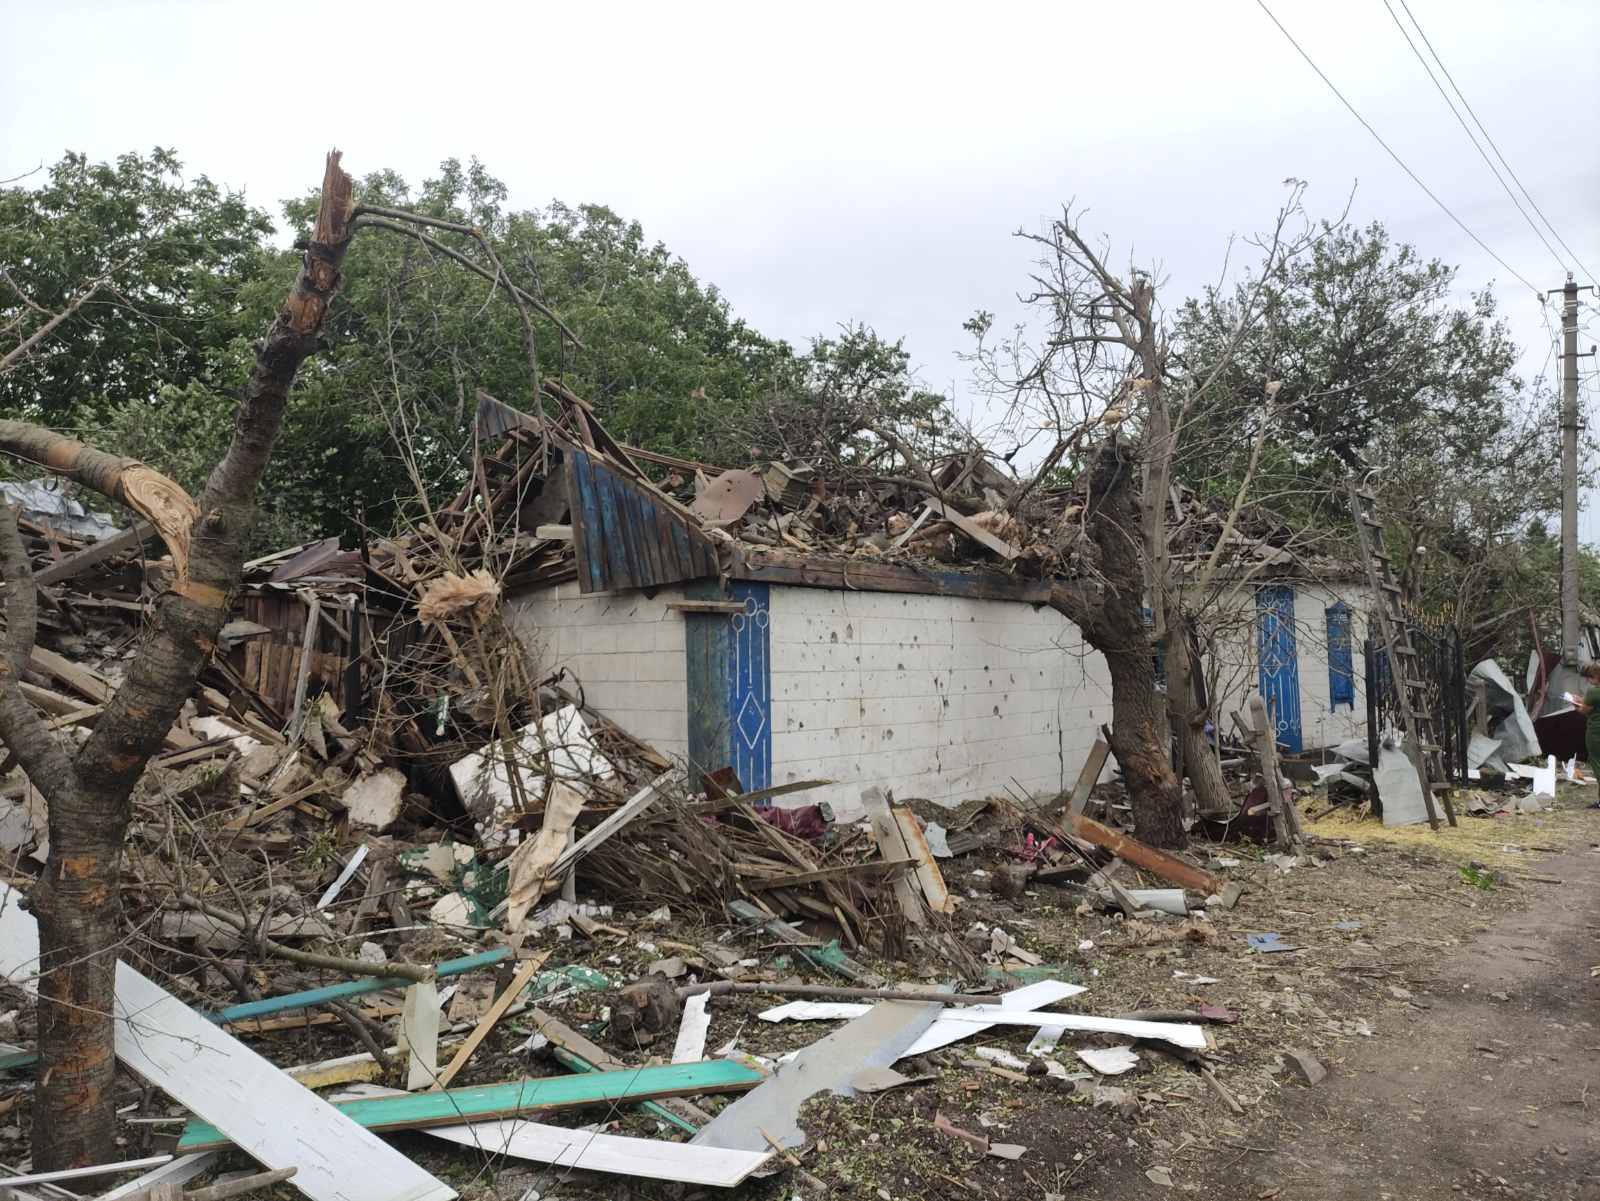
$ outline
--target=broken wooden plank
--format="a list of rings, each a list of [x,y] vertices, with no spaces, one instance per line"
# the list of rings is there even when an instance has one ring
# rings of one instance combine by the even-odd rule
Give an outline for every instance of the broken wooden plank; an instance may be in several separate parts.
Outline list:
[[[1097,738],[1084,764],[1069,800],[1067,811],[1070,819],[1078,817],[1083,813],[1093,788],[1098,781],[1103,770],[1110,751],[1108,742],[1103,738]]]
[[[373,1081],[383,1078],[384,1068],[369,1051],[284,1069],[285,1073],[308,1089],[319,1089],[342,1084]]]
[[[895,807],[891,813],[899,826],[905,845],[917,864],[916,875],[929,908],[936,913],[945,914],[954,913],[956,906],[949,893],[916,815],[909,809]]]
[[[413,1091],[427,1087],[436,1079],[440,1017],[440,1004],[437,983],[431,980],[412,984],[406,990],[399,1031],[399,1047],[406,1066],[406,1088]]]
[[[36,645],[30,653],[30,665],[80,695],[93,702],[102,703],[110,700],[115,690],[108,680],[98,673],[74,663],[48,648]]]
[[[677,602],[668,602],[665,607],[671,611],[687,614],[724,614],[731,615],[745,612],[747,607],[745,603],[740,601],[689,600]]]
[[[1016,547],[993,534],[968,517],[936,498],[930,498],[926,504],[963,533],[1008,561],[1016,559],[1021,553]]]
[[[904,546],[920,529],[934,510],[931,504],[925,503],[919,511],[916,517],[906,529],[892,541],[887,549],[891,551],[897,550]]]
[[[33,580],[37,586],[46,586],[72,578],[86,570],[118,554],[136,549],[144,542],[156,536],[156,529],[148,522],[140,521],[135,526],[92,544],[61,559],[36,573]]]
[[[548,879],[558,878],[581,859],[636,819],[658,799],[669,785],[681,777],[681,770],[674,769],[653,780],[581,838],[567,847],[550,866],[544,877]],[[509,911],[509,901],[503,901],[491,912],[491,920],[498,920]]]
[[[483,1040],[505,1014],[506,1010],[521,996],[550,953],[546,951],[526,960],[518,969],[511,982],[484,1014],[463,1045],[432,1085],[432,1090],[441,1090],[447,1087]]]
[[[369,1132],[453,1125],[526,1114],[683,1095],[748,1091],[766,1079],[761,1072],[732,1061],[715,1060],[691,1065],[662,1065],[611,1072],[541,1078],[434,1092],[410,1093],[343,1102],[334,1107],[346,1118]],[[231,1141],[223,1131],[204,1121],[190,1121],[178,1143],[178,1149],[185,1152],[223,1147]]]
[[[871,831],[881,857],[886,861],[918,858],[907,844],[904,832],[895,818],[883,791],[875,786],[861,792],[861,801],[869,821]],[[893,882],[894,895],[902,915],[911,926],[920,927],[926,925],[927,919],[923,903],[918,894],[918,886],[903,875]]]
[[[710,994],[702,993],[690,997],[684,1002],[679,1030],[672,1055],[672,1063],[694,1063],[703,1059],[710,1018],[708,1010]]]
[[[1253,745],[1260,759],[1263,779],[1276,840],[1280,850],[1290,850],[1299,834],[1298,815],[1294,808],[1292,792],[1285,792],[1278,762],[1276,739],[1272,729],[1264,698],[1258,693],[1252,693],[1248,703],[1255,738]]]
[[[1081,815],[1068,818],[1071,834],[1112,852],[1120,858],[1177,886],[1210,895],[1219,891],[1223,883],[1219,878],[1164,851],[1152,847]]]

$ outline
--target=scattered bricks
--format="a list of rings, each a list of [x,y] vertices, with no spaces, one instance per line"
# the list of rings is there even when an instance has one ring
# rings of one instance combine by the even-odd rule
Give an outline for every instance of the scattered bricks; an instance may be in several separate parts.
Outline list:
[[[1304,1050],[1290,1049],[1285,1052],[1286,1060],[1307,1086],[1315,1086],[1327,1077],[1327,1069],[1312,1055]]]

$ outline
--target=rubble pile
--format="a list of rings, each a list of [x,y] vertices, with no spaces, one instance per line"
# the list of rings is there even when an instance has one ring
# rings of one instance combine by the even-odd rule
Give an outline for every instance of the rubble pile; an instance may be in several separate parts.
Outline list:
[[[583,680],[542,674],[507,613],[507,593],[531,581],[694,578],[732,557],[796,553],[944,565],[976,559],[1010,573],[1051,573],[1067,541],[1060,528],[1028,524],[1029,497],[981,454],[931,463],[926,478],[822,480],[800,463],[720,472],[614,443],[579,399],[549,385],[558,415],[540,421],[483,398],[472,481],[400,537],[296,547],[252,562],[214,655],[137,794],[127,856],[118,1059],[155,1089],[133,1089],[128,1145],[150,1152],[165,1147],[147,1183],[175,1185],[215,1166],[235,1146],[312,1198],[447,1200],[455,1191],[372,1132],[424,1130],[441,1141],[527,1161],[731,1189],[757,1173],[808,1173],[794,1152],[807,1142],[799,1106],[820,1089],[846,1096],[908,1087],[926,1076],[930,1056],[985,1032],[1023,1029],[1028,1056],[982,1046],[961,1068],[1137,1112],[1137,1100],[1097,1081],[1136,1070],[1158,1050],[1227,1100],[1209,1027],[1237,1015],[1202,1000],[1177,1010],[1129,1011],[1094,979],[1093,939],[1049,948],[1029,910],[1044,896],[1097,922],[1116,922],[1115,946],[1141,949],[1213,946],[1243,884],[1145,844],[1117,828],[1126,811],[1116,785],[1094,787],[1107,760],[1103,742],[1077,790],[1047,803],[993,799],[935,812],[868,788],[858,811],[838,816],[805,792],[829,780],[750,790],[723,764],[681,764],[631,736],[584,698]],[[39,642],[23,690],[60,730],[88,730],[118,684],[155,599],[171,584],[171,563],[142,554],[149,529],[70,528],[25,513],[22,525],[42,599]],[[45,806],[18,771],[0,795],[0,841],[19,860],[9,887],[24,891],[47,855]],[[1293,793],[1270,765],[1261,803],[1273,812],[1242,829],[1263,840],[1293,826]],[[0,948],[8,965],[28,964],[32,918],[0,903]],[[778,1036],[792,1022],[846,1023],[781,1053],[744,1033],[744,1016]],[[940,1118],[931,1128],[988,1156],[1015,1159],[1028,1151]],[[33,1061],[27,1015],[16,1026],[16,1049],[0,1065],[23,1098]],[[583,528],[585,488],[611,489],[601,532]],[[728,1042],[707,1041],[741,996],[762,998],[740,1019]],[[658,543],[634,535],[668,514],[686,524]],[[1175,494],[1179,523],[1210,521],[1211,509]],[[1273,554],[1272,543],[1240,537],[1240,554]],[[13,989],[35,987],[24,967],[11,972]],[[577,1131],[601,1106],[606,1129]]]

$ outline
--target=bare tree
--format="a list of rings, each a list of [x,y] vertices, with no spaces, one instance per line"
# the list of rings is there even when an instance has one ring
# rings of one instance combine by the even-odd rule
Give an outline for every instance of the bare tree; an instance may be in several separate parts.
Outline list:
[[[1214,550],[1195,571],[1175,569],[1169,520],[1174,472],[1194,410],[1246,332],[1266,319],[1258,302],[1243,305],[1238,330],[1216,363],[1175,365],[1153,275],[1143,270],[1115,271],[1083,233],[1070,207],[1041,233],[1023,233],[1041,252],[1032,292],[1022,299],[1047,314],[1043,344],[1033,348],[1021,331],[992,351],[983,345],[989,322],[983,315],[971,325],[981,338],[977,362],[990,381],[1013,390],[1016,407],[1056,434],[1036,479],[1064,471],[1077,479],[1070,522],[1060,523],[1063,573],[1081,582],[1055,588],[1052,601],[1106,660],[1113,691],[1112,745],[1128,785],[1137,833],[1156,846],[1181,846],[1185,840],[1180,782],[1169,757],[1169,720],[1202,809],[1226,810],[1229,795],[1205,728],[1214,715],[1200,697],[1194,615],[1244,587],[1227,549],[1252,493],[1256,461],[1270,425],[1275,384],[1263,380],[1263,418],[1250,468],[1236,485]],[[1272,236],[1257,243],[1263,254],[1262,286],[1316,239],[1311,231],[1287,232],[1300,211],[1301,183],[1291,180],[1292,195],[1279,211]],[[1157,687],[1154,653],[1164,651],[1167,682],[1165,695]],[[1023,488],[1012,503],[1021,504],[1031,489]]]

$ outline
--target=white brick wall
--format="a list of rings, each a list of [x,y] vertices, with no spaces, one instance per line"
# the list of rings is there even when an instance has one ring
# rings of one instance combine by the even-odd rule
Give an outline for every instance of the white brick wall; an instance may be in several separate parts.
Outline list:
[[[834,787],[804,794],[798,801],[828,800],[840,806],[856,802],[862,788],[875,784],[893,790],[897,798],[923,797],[949,803],[1007,792],[1051,793],[1073,784],[1101,723],[1110,721],[1110,688],[1103,661],[1085,646],[1077,629],[1053,610],[1012,602],[776,586],[771,589],[773,783],[820,777],[839,781]]]
[[[681,759],[687,756],[687,716],[684,619],[665,605],[683,598],[679,589],[662,589],[651,599],[638,592],[581,595],[575,581],[513,598],[508,607],[513,626],[533,654],[541,672],[564,666],[576,676],[591,707],[661,752]]]

